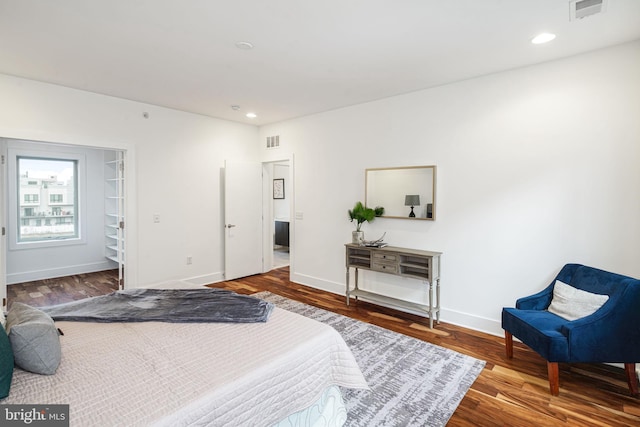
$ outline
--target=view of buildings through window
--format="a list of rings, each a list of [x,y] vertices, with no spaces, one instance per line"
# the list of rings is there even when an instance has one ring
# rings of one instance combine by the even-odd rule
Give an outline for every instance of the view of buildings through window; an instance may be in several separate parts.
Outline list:
[[[19,219],[18,224],[18,242],[42,241],[58,239],[78,238],[77,179],[77,160],[51,159],[24,157],[17,157],[19,185],[18,198]]]

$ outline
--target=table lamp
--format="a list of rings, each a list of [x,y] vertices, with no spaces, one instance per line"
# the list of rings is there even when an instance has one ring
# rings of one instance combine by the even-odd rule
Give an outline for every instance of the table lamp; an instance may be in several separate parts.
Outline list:
[[[414,212],[414,206],[420,205],[420,199],[419,195],[405,195],[405,206],[409,206],[411,207],[411,211],[409,215],[409,217],[414,217],[416,216]]]

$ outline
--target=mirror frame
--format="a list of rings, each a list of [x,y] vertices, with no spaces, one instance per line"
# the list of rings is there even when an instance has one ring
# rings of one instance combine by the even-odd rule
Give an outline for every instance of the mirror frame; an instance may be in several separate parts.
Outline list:
[[[380,217],[383,218],[407,219],[412,220],[423,220],[434,221],[436,218],[436,175],[437,167],[434,165],[425,165],[423,166],[411,166],[397,167],[371,168],[365,169],[365,206],[371,207],[369,201],[369,173],[377,171],[407,170],[410,169],[432,169],[432,189],[431,189],[433,197],[432,204],[432,218],[401,216],[389,216],[385,214]]]

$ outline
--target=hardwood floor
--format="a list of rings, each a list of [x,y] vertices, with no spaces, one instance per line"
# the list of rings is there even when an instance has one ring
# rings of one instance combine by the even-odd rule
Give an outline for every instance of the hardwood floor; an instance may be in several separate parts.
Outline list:
[[[343,296],[333,294],[290,282],[288,268],[282,268],[269,273],[210,285],[246,294],[267,291],[377,325],[487,361],[486,367],[464,398],[449,422],[449,426],[640,426],[640,400],[629,395],[623,369],[602,365],[560,365],[560,395],[556,397],[549,395],[546,361],[522,344],[514,342],[514,359],[506,359],[503,339],[450,324],[442,323],[432,330],[428,326],[428,321],[423,318],[362,302],[346,307]],[[8,302],[19,301],[38,306],[58,303],[110,292],[116,288],[113,272],[104,272],[93,278],[88,275],[8,286]]]
[[[15,301],[20,302],[34,306],[43,306],[59,304],[89,297],[107,294],[118,289],[118,270],[109,270],[101,272],[76,275],[58,278],[41,280],[11,285],[7,285],[7,301],[9,309],[11,303]]]

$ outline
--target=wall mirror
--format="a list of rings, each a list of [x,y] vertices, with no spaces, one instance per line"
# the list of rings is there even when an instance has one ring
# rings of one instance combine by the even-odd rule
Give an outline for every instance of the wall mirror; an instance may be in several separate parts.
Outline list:
[[[435,220],[436,210],[435,196],[436,192],[436,166],[412,166],[408,167],[374,168],[365,170],[365,206],[370,207],[382,206],[385,210],[383,217],[423,220]]]

